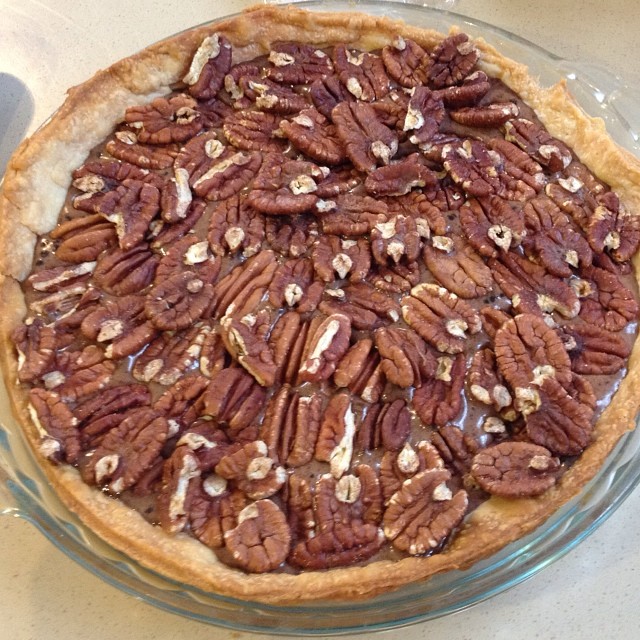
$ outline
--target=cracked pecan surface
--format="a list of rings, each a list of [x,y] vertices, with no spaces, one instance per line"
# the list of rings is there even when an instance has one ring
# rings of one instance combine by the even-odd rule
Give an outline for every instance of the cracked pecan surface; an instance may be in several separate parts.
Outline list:
[[[492,494],[505,500],[544,495],[591,442],[596,416],[626,370],[639,309],[628,261],[640,243],[639,219],[558,140],[550,136],[519,97],[478,69],[479,52],[465,34],[452,35],[431,49],[400,36],[377,51],[355,51],[347,43],[330,48],[280,41],[264,56],[235,65],[228,39],[215,34],[202,41],[176,92],[126,111],[114,132],[75,172],[60,224],[38,243],[35,273],[24,283],[29,317],[14,333],[20,383],[28,386],[42,454],[56,464],[75,464],[86,482],[145,505],[145,517],[171,534],[190,535],[218,553],[221,560],[252,573],[344,567],[382,558],[439,553],[456,535],[468,511]]]

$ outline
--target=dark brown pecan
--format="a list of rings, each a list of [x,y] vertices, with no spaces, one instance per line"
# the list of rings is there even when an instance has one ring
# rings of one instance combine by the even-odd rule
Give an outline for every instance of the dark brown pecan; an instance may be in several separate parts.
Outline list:
[[[191,530],[198,540],[212,549],[217,549],[224,546],[224,534],[236,526],[238,515],[247,504],[247,499],[241,491],[233,489],[228,491],[226,481],[213,473],[199,482],[192,483],[190,500],[189,519]]]
[[[196,420],[204,400],[203,395],[207,388],[209,383],[207,378],[196,373],[191,373],[181,377],[171,386],[165,390],[153,404],[153,409],[163,414],[169,422],[169,435],[173,436],[192,426]]]
[[[515,117],[519,116],[519,110],[516,104],[512,102],[497,102],[484,106],[465,107],[455,110],[451,110],[449,113],[450,118],[461,125],[473,127],[488,128],[498,127]]]
[[[393,293],[406,293],[420,281],[420,269],[418,263],[414,262],[406,265],[401,263],[387,267],[379,266],[375,272],[369,274],[368,281],[376,288],[382,291]]]
[[[213,34],[203,40],[193,57],[188,71],[182,80],[187,86],[190,94],[200,100],[207,100],[213,98],[223,86],[224,78],[230,69],[232,54],[231,44],[225,37],[219,34]]]
[[[260,500],[246,506],[238,515],[238,525],[224,534],[225,545],[237,563],[244,569],[253,573],[262,573],[271,571],[283,563],[289,553],[291,542],[291,535],[286,517],[277,505],[270,500]]]
[[[368,193],[374,196],[399,196],[407,194],[416,187],[432,187],[436,185],[438,180],[436,174],[419,161],[419,155],[415,153],[387,166],[381,167],[371,172],[365,181],[365,187]]]
[[[265,233],[267,241],[272,250],[276,251],[285,256],[296,258],[305,255],[318,237],[318,223],[311,215],[301,214],[294,217],[286,216],[265,216]]]
[[[523,242],[523,247],[526,255],[535,262],[544,265],[548,272],[558,277],[567,278],[571,276],[578,267],[591,266],[593,254],[585,238],[570,226],[566,225],[542,231],[531,237],[526,237]]]
[[[107,488],[111,493],[121,493],[135,484],[156,460],[166,440],[169,428],[167,420],[152,408],[142,407],[132,411],[119,425],[108,432],[83,469],[83,478],[90,483]]]
[[[161,216],[164,221],[171,223],[178,222],[186,218],[189,208],[193,200],[193,196],[189,184],[189,176],[185,169],[176,169],[173,177],[169,178],[162,189],[161,200]]]
[[[570,356],[572,369],[579,374],[590,375],[613,375],[623,368],[631,350],[629,343],[622,335],[611,332],[597,326],[585,323],[566,325],[561,328],[560,336]]]
[[[256,151],[237,151],[233,148],[222,145],[218,142],[217,146],[205,144],[203,151],[205,157],[202,157],[196,170],[189,173],[189,182],[195,194],[209,201],[217,201],[226,199],[241,191],[257,175],[262,163],[262,155]],[[193,141],[205,136],[200,136]]]
[[[409,139],[413,144],[422,145],[431,141],[438,132],[445,115],[445,108],[441,97],[424,86],[417,86],[414,90],[408,105],[402,128],[406,132],[412,132]]]
[[[169,458],[164,462],[160,492],[156,500],[156,508],[160,526],[170,534],[175,534],[183,530],[188,522],[188,515],[191,505],[191,499],[194,494],[190,489],[191,485],[199,480],[201,471],[197,458],[187,446],[179,446],[173,452]]]
[[[428,80],[436,88],[448,87],[459,84],[467,78],[475,66],[478,59],[478,51],[466,34],[460,33],[444,39],[431,53],[432,63],[428,73]]]
[[[296,382],[309,327],[309,323],[303,323],[300,315],[294,311],[287,311],[276,322],[269,337],[269,345],[273,352],[277,369],[276,380],[282,382],[292,383]]]
[[[178,240],[191,231],[201,217],[205,210],[205,203],[201,200],[194,198],[186,212],[185,218],[172,223],[157,219],[151,222],[148,236],[151,242],[151,249],[161,249],[169,245]]]
[[[444,102],[449,107],[454,108],[476,104],[482,98],[487,94],[491,86],[487,75],[482,71],[476,71],[466,77],[460,85],[440,89],[435,92]]]
[[[249,80],[245,87],[248,85],[249,90],[245,89],[245,94],[247,97],[251,96],[255,101],[255,107],[263,111],[284,115],[296,114],[308,106],[308,102],[304,97],[287,86],[276,83],[266,78],[259,78],[261,79]],[[243,101],[235,104],[244,106]],[[244,79],[240,80],[242,86],[244,83]]]
[[[445,289],[434,284],[422,283],[413,288],[410,296],[404,297],[401,301],[402,314],[405,321],[424,339],[441,352],[453,354],[463,352],[468,334],[476,334],[481,328],[480,318],[474,309],[467,303]]]
[[[357,436],[358,445],[365,450],[373,450],[381,446],[387,451],[401,451],[411,432],[411,414],[404,400],[397,399],[392,402],[381,403],[370,406],[364,419],[358,429]]]
[[[201,373],[208,377],[213,377],[213,375],[230,364],[230,359],[227,353],[220,335],[217,331],[205,332],[204,338],[200,350],[199,368]]]
[[[433,377],[423,380],[422,386],[415,390],[412,402],[413,407],[420,420],[426,425],[435,425],[440,427],[457,418],[462,408],[462,396],[465,374],[465,358],[461,353],[454,358],[445,355],[438,358],[436,371]]]
[[[376,347],[381,357],[381,369],[388,381],[404,388],[412,386],[417,388],[421,386],[423,379],[434,377],[437,367],[436,358],[427,348],[425,343],[419,335],[410,329],[405,329],[389,327],[377,329],[374,334]]]
[[[317,460],[330,463],[331,476],[338,479],[349,469],[353,453],[354,438],[356,429],[355,418],[352,410],[350,397],[348,393],[342,392],[332,396],[325,410],[320,426],[318,438],[316,443],[314,455]]]
[[[193,98],[185,95],[175,95],[170,97],[162,97],[154,99],[150,104],[130,107],[126,110],[124,120],[136,132],[139,142],[144,143],[163,145],[184,142],[194,136],[201,130],[203,125],[197,110],[197,104]]]
[[[60,342],[60,338],[53,325],[46,325],[41,318],[36,318],[29,322],[20,325],[13,331],[12,336],[18,355],[18,362],[17,369],[19,382],[31,382],[50,371],[55,365],[55,358],[56,350],[63,346]]]
[[[352,521],[348,524],[337,524],[331,529],[319,533],[307,540],[299,542],[293,549],[288,560],[294,566],[312,570],[318,570],[350,565],[367,560],[378,552],[382,545],[384,537],[378,527],[370,523]]]
[[[154,281],[154,286],[159,286],[169,278],[180,273],[190,271],[201,277],[208,282],[215,281],[220,270],[221,261],[209,253],[207,241],[203,241],[195,234],[187,234],[171,245],[164,253],[157,268]]]
[[[140,292],[148,286],[153,280],[160,258],[149,250],[146,244],[141,244],[126,251],[118,248],[102,255],[98,259],[94,273],[94,282],[102,289],[108,293],[119,296]]]
[[[140,181],[127,179],[116,189],[105,194],[99,206],[99,213],[106,219],[114,224],[120,248],[124,250],[130,249],[143,241],[151,222],[160,211],[160,192],[157,187]]]
[[[444,191],[438,188],[426,190],[413,191],[405,195],[387,199],[390,214],[397,214],[414,217],[417,228],[422,238],[428,238],[432,234],[440,236],[445,235],[447,230],[447,222],[445,214],[450,208]]]
[[[553,173],[564,170],[572,160],[572,153],[562,142],[553,137],[540,125],[523,118],[518,118],[506,122],[504,126],[505,139],[516,144],[526,153]]]
[[[588,240],[591,247],[595,252],[603,252],[608,249],[615,261],[622,262],[629,260],[636,252],[640,243],[640,223],[637,215],[627,210],[620,204],[618,209],[612,209],[600,203],[595,210],[589,221],[586,231]]]
[[[349,317],[354,328],[361,330],[372,329],[390,320],[396,322],[400,315],[400,308],[396,301],[386,293],[378,290],[365,281],[346,285],[341,289],[326,289],[324,298],[318,308],[324,313],[329,314],[336,313],[343,314]]]
[[[470,394],[477,400],[484,404],[492,406],[499,412],[511,406],[513,400],[511,394],[505,385],[502,377],[497,368],[496,357],[492,349],[485,348],[476,352],[473,357],[469,369],[467,380]]]
[[[373,341],[367,337],[355,343],[347,352],[338,365],[334,374],[334,383],[339,387],[347,387],[353,393],[359,396],[367,402],[378,402],[384,388],[385,380],[379,365],[381,359],[373,348]]]
[[[410,263],[415,261],[419,256],[421,244],[421,236],[414,218],[397,215],[384,222],[378,222],[371,231],[371,253],[378,264],[385,266],[390,261],[397,264],[403,258]]]
[[[445,236],[433,236],[430,243],[424,243],[423,258],[425,263],[437,281],[453,293],[465,299],[475,298],[487,295],[492,291],[494,284],[491,272],[482,259],[474,250],[459,237],[450,239]]]
[[[332,112],[332,119],[336,127],[336,131],[345,148],[347,155],[358,170],[368,172],[375,170],[377,166],[389,164],[398,149],[398,139],[395,133],[378,120],[374,108],[366,103],[354,102],[342,102],[337,105]]]
[[[137,142],[137,135],[131,130],[115,131],[115,138],[108,141],[105,147],[106,151],[113,157],[125,162],[147,169],[153,169],[158,170],[167,169],[172,166],[176,151],[170,147],[156,147],[149,145],[142,145]]]
[[[117,359],[135,353],[151,341],[158,331],[153,326],[146,318],[144,312],[144,296],[131,295],[104,301],[103,305],[88,314],[82,322],[80,327],[82,332],[86,337],[99,343],[108,343],[105,353],[107,357]]]
[[[382,60],[390,77],[403,87],[412,88],[426,83],[428,71],[431,64],[431,59],[425,50],[413,40],[397,36],[392,45],[385,46],[381,53]]]
[[[203,274],[188,270],[175,273],[161,283],[153,286],[147,295],[144,304],[144,309],[151,325],[161,330],[178,330],[183,329],[198,321],[210,304],[214,294],[214,288],[212,284],[200,276]]]
[[[234,434],[253,426],[255,418],[262,411],[266,397],[266,393],[250,375],[242,369],[237,367],[230,367],[219,371],[212,376],[202,399],[202,414],[210,416],[219,423],[227,427],[230,432]]]
[[[269,56],[269,61],[273,66],[266,69],[267,78],[284,84],[299,85],[306,85],[316,80],[324,78],[333,72],[333,64],[330,57],[321,50],[309,45],[288,42],[273,44]]]
[[[176,442],[176,447],[184,446],[193,452],[198,461],[200,469],[203,474],[211,472],[225,455],[241,448],[241,442],[231,443],[225,432],[216,425],[215,421],[205,418],[200,418],[180,430],[180,436]],[[187,394],[191,395],[192,391],[186,388],[183,397],[187,399]],[[197,397],[194,393],[190,402],[195,398],[197,403]],[[189,409],[183,413],[184,417],[189,413]],[[214,482],[213,477],[208,482]]]
[[[320,300],[324,287],[323,283],[314,280],[314,266],[310,259],[304,258],[299,258],[286,261],[278,267],[274,274],[273,279],[269,287],[269,301],[275,308],[294,307],[301,313],[315,310]]]
[[[213,255],[221,256],[241,250],[245,258],[256,254],[260,248],[265,235],[265,225],[264,216],[249,206],[244,196],[236,195],[219,203],[212,212],[207,236]]]
[[[236,361],[253,376],[256,381],[262,386],[269,387],[274,384],[277,368],[273,358],[273,354],[267,342],[267,337],[271,326],[272,320],[268,311],[264,309],[254,314],[243,316],[225,316],[221,321],[221,334],[227,350]]]
[[[525,201],[541,191],[548,181],[541,166],[526,153],[513,144],[499,137],[488,140],[488,146],[498,156],[496,165],[504,189],[503,196],[510,200]]]
[[[550,377],[544,379],[537,392],[536,404],[539,408],[526,416],[526,431],[530,439],[535,443],[546,448],[554,454],[562,456],[571,456],[580,454],[589,443],[591,438],[593,411],[591,407],[581,402],[580,398],[575,398],[555,379]]]
[[[504,293],[509,297],[515,310],[519,312],[539,315],[548,314],[556,311],[565,318],[574,318],[581,309],[581,303],[573,288],[563,280],[547,272],[544,266],[536,264],[527,259],[512,252],[500,254],[499,259],[491,259],[488,263],[496,282]]]
[[[561,463],[545,448],[531,443],[506,441],[486,448],[477,453],[473,459],[471,470],[471,474],[481,488],[491,494],[509,498],[539,495],[556,484],[557,474]]]
[[[299,539],[306,540],[314,536],[316,524],[313,506],[313,496],[308,481],[304,478],[299,476],[294,473],[289,476],[289,480],[283,491],[283,498],[287,507],[287,511],[289,526],[294,540]]]
[[[318,184],[316,194],[320,199],[315,207],[314,214],[321,213],[332,206],[331,201],[326,199],[336,198],[342,194],[346,194],[360,185],[362,181],[362,174],[348,164],[337,167],[333,167],[329,175]]]
[[[308,336],[299,371],[301,381],[317,381],[329,379],[335,370],[337,364],[347,351],[351,332],[351,321],[347,316],[340,314],[332,314],[325,318]]]
[[[88,345],[81,351],[65,351],[57,354],[54,370],[41,377],[46,388],[54,389],[65,402],[74,401],[91,394],[107,385],[112,378],[116,367],[115,362],[105,361],[105,355],[102,349],[94,345]]]
[[[263,250],[236,267],[215,285],[215,314],[216,318],[226,315],[245,315],[253,311],[266,292],[278,265],[273,251]]]
[[[334,281],[337,273],[338,280],[347,278],[352,282],[358,282],[364,280],[368,275],[371,263],[371,249],[368,241],[363,238],[357,240],[351,239],[343,239],[333,235],[322,235],[314,245],[311,257],[317,275],[325,282],[329,283]]]
[[[490,339],[494,341],[496,331],[506,322],[513,317],[501,309],[490,307],[483,307],[480,311],[483,329]]]
[[[390,82],[381,58],[377,55],[366,52],[351,52],[343,45],[339,45],[334,48],[333,55],[334,66],[337,75],[348,91],[358,100],[368,102],[382,98],[390,91]]]
[[[519,411],[523,411],[520,395],[524,389],[529,389],[532,385],[539,386],[546,378],[553,378],[565,387],[571,381],[571,362],[563,344],[556,331],[547,325],[540,317],[528,314],[521,314],[501,326],[497,331],[495,337],[495,355],[500,372],[515,392],[515,406]]]
[[[627,323],[636,319],[638,315],[638,305],[634,299],[631,291],[625,287],[616,274],[597,267],[585,267],[580,270],[580,279],[570,282],[580,299],[581,303],[580,317],[586,322],[610,331],[619,331],[625,327]]]
[[[32,388],[29,393],[29,411],[38,432],[40,441],[38,446],[40,453],[50,460],[57,463],[62,462],[73,464],[77,462],[81,452],[80,437],[78,426],[78,420],[73,414],[57,393],[39,388]]]
[[[464,481],[469,471],[473,457],[478,451],[479,447],[477,442],[471,435],[454,425],[446,425],[441,427],[431,435],[431,442],[447,468],[449,468],[452,472],[462,476]]]
[[[256,96],[255,92],[251,89],[250,82],[260,81],[262,78],[261,68],[256,63],[250,62],[243,62],[232,66],[224,79],[224,85],[226,92],[233,102],[233,106],[237,109],[241,109],[250,105],[252,100],[255,100]]]
[[[321,201],[317,206],[318,214],[323,232],[332,235],[343,235],[349,237],[357,237],[369,233],[378,223],[387,221],[388,207],[385,202],[370,197],[353,194],[345,194],[334,201]]]
[[[273,395],[267,406],[259,437],[267,444],[270,456],[288,467],[299,467],[309,462],[312,458],[319,429],[322,412],[322,398],[318,394],[308,397],[301,397],[297,391],[292,391],[289,385],[283,385],[278,392]]]
[[[299,214],[313,209],[318,201],[318,196],[314,193],[317,189],[317,185],[328,175],[328,171],[310,162],[304,161],[289,160],[282,157],[274,156],[270,159],[265,161],[253,184],[253,188],[247,197],[247,203],[257,210],[269,215],[278,215]]]
[[[101,215],[93,214],[78,218],[74,218],[58,226],[50,232],[51,239],[60,240],[55,252],[56,257],[62,261],[76,264],[95,260],[105,250],[117,244],[117,235],[114,226],[104,219]]]
[[[578,228],[571,220],[560,208],[554,201],[545,194],[540,194],[526,203],[525,204],[522,211],[528,232],[534,234],[551,229],[568,227],[577,232]]]
[[[285,140],[274,137],[274,132],[279,128],[281,117],[274,114],[257,111],[240,111],[226,118],[223,127],[224,134],[230,143],[237,148],[249,151],[276,152],[283,152],[287,144]]]
[[[153,381],[166,386],[174,384],[187,370],[194,368],[199,362],[202,346],[211,329],[208,325],[196,325],[172,334],[164,333],[153,340],[141,355],[137,357],[131,373],[135,379],[145,382]]]
[[[346,159],[344,148],[335,131],[335,127],[320,112],[313,108],[302,109],[292,120],[283,120],[280,124],[280,129],[286,138],[299,150],[307,155],[311,159],[324,164],[335,165],[343,163]]]
[[[215,472],[222,477],[231,481],[251,499],[258,500],[274,495],[282,486],[286,479],[286,473],[283,467],[277,466],[275,460],[268,456],[268,446],[262,441],[257,440],[246,444],[240,450],[224,455],[215,468]]]
[[[420,472],[405,482],[399,491],[392,496],[384,513],[383,524],[385,536],[390,540],[395,548],[413,555],[419,555],[431,551],[441,545],[458,525],[466,513],[468,502],[467,493],[462,489],[454,494],[446,483],[452,478],[446,470],[429,470]]]
[[[63,327],[61,323],[68,324],[65,322],[69,314],[74,314],[76,309],[83,303],[89,304],[98,300],[102,296],[100,292],[88,287],[88,282],[81,280],[75,284],[61,288],[54,292],[44,296],[36,296],[30,302],[28,306],[30,313],[49,316],[50,320],[55,320],[59,329],[65,331],[69,329]]]
[[[374,109],[379,120],[384,124],[398,133],[400,140],[404,141],[407,137],[403,130],[403,126],[409,102],[409,96],[403,91],[397,90],[393,90],[382,99],[370,103]]]
[[[347,90],[337,77],[333,75],[330,75],[322,79],[316,79],[311,85],[309,93],[313,103],[319,112],[327,118],[331,119],[332,110],[338,104],[342,102],[350,102],[355,100],[354,96]]]
[[[484,197],[494,194],[502,195],[503,189],[496,166],[496,158],[491,156],[486,146],[479,141],[474,141],[467,139],[462,142],[447,144],[442,149],[443,164],[448,173],[456,184],[460,184],[468,195],[478,197]]]

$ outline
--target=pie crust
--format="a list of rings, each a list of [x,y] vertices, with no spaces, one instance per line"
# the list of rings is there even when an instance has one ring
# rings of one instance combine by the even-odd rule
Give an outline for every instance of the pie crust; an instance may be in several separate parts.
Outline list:
[[[635,342],[626,373],[613,399],[595,424],[591,443],[556,485],[538,497],[509,499],[493,496],[468,516],[461,531],[445,551],[426,557],[409,557],[398,561],[382,560],[363,566],[299,573],[248,574],[223,564],[209,548],[183,533],[172,537],[146,522],[137,512],[82,482],[76,469],[65,465],[51,465],[38,451],[39,435],[29,416],[27,394],[17,382],[17,359],[9,335],[27,314],[20,283],[31,269],[37,234],[49,232],[55,225],[75,168],[82,164],[91,149],[107,137],[128,106],[144,104],[171,91],[170,86],[181,79],[203,38],[215,32],[226,36],[234,47],[234,63],[267,53],[275,41],[295,41],[326,48],[340,42],[362,50],[375,50],[393,42],[398,33],[431,50],[446,36],[433,31],[416,28],[394,20],[353,13],[313,13],[291,8],[257,7],[227,20],[192,30],[152,46],[97,73],[93,78],[69,91],[68,98],[52,119],[19,147],[8,166],[0,199],[0,283],[2,350],[2,370],[16,414],[48,478],[65,504],[102,538],[137,561],[169,578],[224,595],[270,603],[365,599],[439,573],[467,567],[535,529],[578,492],[594,476],[622,434],[634,428],[640,397],[634,392],[640,383],[640,347]],[[640,211],[640,162],[609,139],[601,119],[588,117],[572,99],[563,83],[542,89],[524,66],[502,56],[481,39],[474,42],[481,53],[480,67],[490,76],[499,78],[531,107],[551,134],[568,145],[598,178],[610,185],[630,212]],[[636,274],[639,266],[637,254],[633,261]]]

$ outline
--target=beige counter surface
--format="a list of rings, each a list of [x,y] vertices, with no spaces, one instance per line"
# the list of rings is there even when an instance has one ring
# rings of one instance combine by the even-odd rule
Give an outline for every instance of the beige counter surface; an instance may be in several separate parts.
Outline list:
[[[103,0],[0,0],[0,175],[13,148],[63,101],[65,89],[84,80],[97,70],[171,33],[254,4],[244,0]],[[567,555],[518,587],[454,615],[375,636],[382,638],[452,640],[586,639],[603,637],[612,640],[638,638],[640,618],[640,490],[635,492],[596,532]],[[211,627],[164,612],[114,589],[64,555],[26,521],[4,515],[0,522],[0,640],[111,640],[124,637],[131,640],[269,638]],[[640,86],[639,46],[640,10],[636,1],[488,0],[464,0],[438,3],[460,13],[505,28],[565,58],[591,62],[604,70],[604,77],[623,76],[630,85]],[[640,129],[640,104],[632,114]]]

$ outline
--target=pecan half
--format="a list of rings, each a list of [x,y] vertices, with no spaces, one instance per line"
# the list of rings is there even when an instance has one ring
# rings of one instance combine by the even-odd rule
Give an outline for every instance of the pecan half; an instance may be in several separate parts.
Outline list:
[[[275,272],[269,290],[269,301],[275,308],[294,307],[301,313],[312,311],[316,308],[320,300],[324,287],[323,283],[314,280],[314,267],[310,259],[303,258],[289,260],[280,265]]]
[[[219,203],[212,212],[209,224],[207,239],[214,255],[221,256],[241,250],[243,256],[248,257],[254,255],[260,250],[265,234],[265,227],[264,216],[249,206],[243,196],[234,196]]]
[[[262,573],[270,571],[278,567],[286,558],[289,553],[291,541],[291,536],[286,517],[277,505],[270,500],[260,500],[247,506],[237,515],[238,525],[233,529],[228,530],[224,535],[225,544],[235,560],[242,568],[254,573]]]
[[[517,118],[504,123],[504,136],[507,141],[515,143],[528,155],[547,168],[552,173],[564,170],[572,160],[572,153],[562,142],[552,137],[542,126],[524,118]]]
[[[171,147],[157,147],[150,145],[144,145],[137,142],[137,135],[131,130],[115,131],[115,138],[107,142],[104,149],[113,157],[123,161],[145,169],[166,169],[172,166],[174,160],[175,152]]]
[[[152,253],[145,244],[140,244],[127,251],[118,248],[103,254],[98,259],[94,273],[94,282],[103,290],[114,295],[119,296],[136,293],[143,290],[153,281],[160,258]]]
[[[310,45],[286,42],[288,43],[274,43],[269,54],[269,61],[273,66],[266,70],[267,77],[277,82],[294,85],[304,85],[316,80],[324,78],[333,72],[333,64],[331,58],[321,50]]]
[[[613,375],[623,368],[631,350],[630,346],[622,335],[610,332],[604,329],[590,324],[583,323],[562,326],[560,335],[571,359],[571,365],[574,372],[586,375]]]
[[[478,59],[478,51],[465,33],[460,33],[444,39],[431,53],[432,63],[428,73],[429,82],[436,88],[448,87],[459,84],[467,78],[475,66]]]
[[[387,221],[377,223],[371,231],[371,249],[373,257],[377,263],[384,266],[391,260],[392,263],[399,263],[404,257],[409,264],[418,258],[421,244],[421,235],[418,230],[415,219],[399,215],[391,218]]]
[[[470,393],[475,399],[487,405],[491,405],[499,412],[511,406],[513,399],[502,377],[497,368],[496,357],[492,349],[486,348],[478,351],[474,354],[470,365],[467,379]]]
[[[369,242],[363,238],[357,240],[343,239],[333,235],[322,235],[314,245],[311,257],[316,273],[325,282],[333,282],[337,275],[339,280],[347,278],[352,282],[358,282],[364,280],[368,275],[371,263],[371,252]]]
[[[232,50],[230,42],[224,36],[214,33],[203,40],[193,57],[188,71],[182,80],[187,86],[190,94],[200,100],[207,100],[215,97],[219,90],[223,87],[224,79],[231,66]]]
[[[446,113],[442,99],[437,93],[433,92],[425,86],[417,86],[414,90],[408,105],[402,128],[406,132],[412,132],[409,139],[413,144],[424,145],[430,142],[439,131],[440,125],[444,119]]]
[[[560,467],[560,460],[552,456],[546,448],[531,443],[507,441],[485,448],[474,456],[470,473],[482,489],[494,495],[510,498],[539,495],[554,485],[557,478],[556,473]]]
[[[475,298],[487,295],[493,288],[494,281],[490,270],[479,255],[459,237],[455,237],[452,242],[446,242],[448,238],[440,236],[434,236],[431,243],[425,243],[423,251],[423,260],[437,281],[450,291],[465,299]]]
[[[351,52],[343,45],[339,45],[334,48],[333,57],[335,71],[347,90],[358,100],[369,102],[382,98],[390,91],[390,83],[382,59],[377,55],[366,52]]]
[[[334,235],[343,235],[349,237],[357,237],[369,233],[377,223],[385,222],[388,215],[388,206],[383,202],[370,197],[353,194],[347,194],[338,198],[335,202],[331,201],[325,202],[323,206],[317,205],[321,225],[324,233]]]
[[[385,384],[385,380],[380,367],[380,358],[373,346],[373,340],[366,338],[358,341],[349,349],[338,365],[334,374],[334,383],[341,388],[347,387],[351,392],[359,396],[367,402],[377,402],[381,395]]]
[[[418,154],[412,154],[403,159],[386,166],[376,169],[369,174],[364,183],[368,193],[375,196],[399,196],[407,194],[416,187],[434,187],[437,183],[437,177],[435,173],[420,162]]]
[[[284,152],[287,142],[273,135],[279,128],[281,117],[274,114],[258,111],[241,111],[226,117],[223,127],[224,134],[229,142],[237,148],[249,151],[276,152]]]
[[[349,394],[342,392],[331,397],[325,411],[321,423],[314,455],[317,460],[330,463],[331,474],[337,479],[341,477],[350,467],[353,450],[354,439],[356,427]]]
[[[55,253],[61,261],[77,264],[95,260],[105,250],[117,244],[117,235],[114,226],[97,213],[70,220],[57,226],[50,234],[53,239],[60,240]]]
[[[480,318],[473,308],[467,303],[445,289],[434,284],[422,283],[413,288],[410,295],[403,298],[401,302],[403,318],[420,336],[441,352],[452,354],[459,353],[464,350],[467,332],[472,335],[481,330]]]
[[[421,555],[438,547],[446,540],[461,521],[466,512],[468,504],[467,493],[462,489],[454,494],[446,483],[452,478],[446,470],[430,470],[420,472],[405,482],[400,490],[393,495],[388,504],[383,517],[383,525],[386,538],[390,540],[395,548],[413,555]]]
[[[397,36],[392,44],[384,47],[381,53],[382,60],[390,77],[403,87],[412,88],[426,83],[428,71],[431,65],[431,59],[425,50],[413,40]]]
[[[345,87],[335,75],[330,75],[322,79],[316,79],[311,85],[309,93],[314,105],[321,114],[331,120],[333,108],[338,104],[342,102],[353,102],[355,98]]]
[[[370,406],[364,419],[358,429],[357,438],[358,445],[365,450],[374,450],[381,446],[387,451],[398,451],[402,449],[411,432],[411,415],[405,401],[401,399],[397,399],[392,402],[381,403]]]
[[[484,106],[465,107],[455,110],[449,111],[449,116],[453,121],[465,126],[485,128],[499,127],[520,114],[516,104],[512,102],[501,102],[499,103],[494,103]]]

